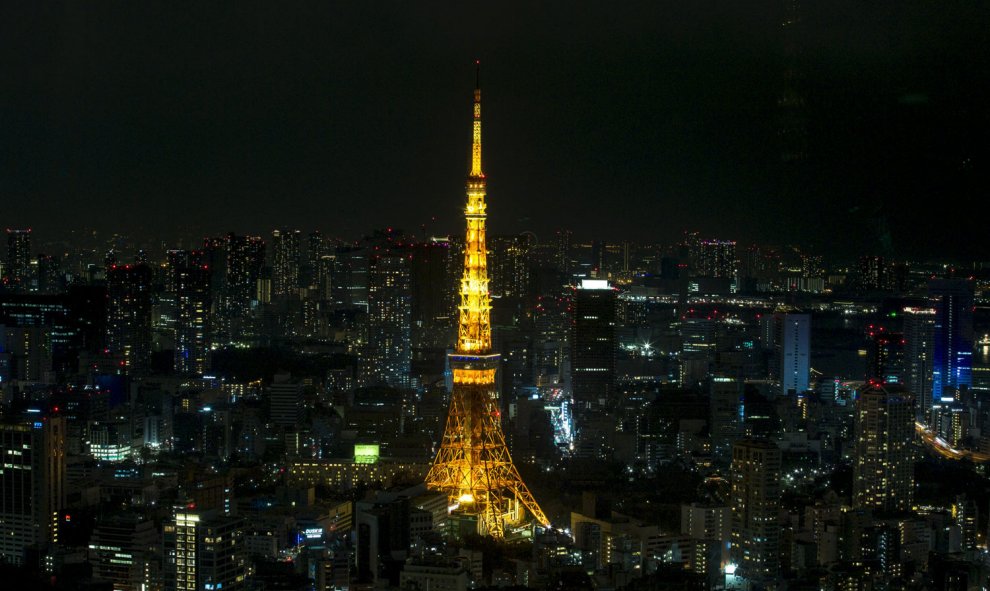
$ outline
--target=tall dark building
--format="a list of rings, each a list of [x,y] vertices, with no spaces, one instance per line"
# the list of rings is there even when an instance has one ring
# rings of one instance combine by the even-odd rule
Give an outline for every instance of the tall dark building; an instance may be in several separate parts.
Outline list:
[[[226,265],[222,295],[222,304],[219,308],[220,335],[225,339],[233,343],[254,335],[252,319],[255,304],[258,300],[258,285],[265,263],[265,244],[263,238],[256,236],[240,236],[230,233],[225,238]]]
[[[933,339],[933,365],[932,392],[933,404],[944,397],[952,397],[951,390],[972,386],[972,359],[974,340],[973,315],[974,303],[974,286],[972,280],[962,279],[934,279],[929,282],[928,293],[935,301],[935,321]]]
[[[211,305],[211,293],[210,286],[211,272],[208,265],[201,264],[198,251],[192,251],[188,265],[177,269],[175,279],[175,294],[177,311],[175,331],[175,369],[177,373],[185,375],[202,375],[206,368],[207,355],[209,348],[209,321]]]
[[[0,470],[0,527],[3,533],[0,537],[0,561],[18,565],[24,563],[26,550],[33,546],[38,547],[59,542],[59,515],[65,501],[65,421],[61,417],[39,417],[25,422],[0,423],[0,456],[4,465]]]
[[[578,411],[596,408],[607,408],[613,400],[615,378],[616,340],[615,335],[616,313],[616,291],[604,280],[583,280],[581,285],[573,291],[573,321],[571,345],[571,385],[575,406]]]
[[[383,383],[400,388],[409,385],[411,357],[411,302],[409,260],[409,254],[400,250],[377,251],[369,260],[368,273],[368,325],[367,354],[364,374],[366,384]]]
[[[112,354],[122,354],[129,373],[140,374],[150,371],[152,347],[152,331],[151,270],[146,264],[114,265],[109,269],[107,277],[108,302],[107,307],[107,346]]]
[[[932,391],[934,331],[935,327],[935,310],[931,308],[919,308],[912,307],[903,309],[903,330],[905,342],[905,376],[904,383],[908,391],[916,395],[916,413],[918,420],[926,424],[933,404]]]
[[[60,293],[63,289],[63,282],[60,276],[60,262],[57,256],[43,254],[39,254],[37,258],[37,292],[44,294],[51,294]]]
[[[277,298],[286,296],[296,291],[299,286],[300,262],[300,244],[301,232],[297,230],[283,230],[275,229],[272,236],[272,296]]]
[[[28,291],[32,288],[31,265],[31,229],[18,230],[7,228],[7,251],[6,264],[4,268],[3,284],[11,291]]]
[[[861,288],[868,291],[888,289],[889,282],[886,260],[881,256],[862,256],[859,262],[859,279]]]
[[[773,442],[763,439],[743,439],[732,447],[731,482],[731,502],[732,522],[731,555],[739,576],[754,582],[771,582],[777,577],[779,569],[780,528],[778,514],[780,509],[781,451]]]
[[[412,342],[414,348],[445,348],[454,342],[455,331],[455,320],[457,289],[456,276],[449,274],[451,265],[452,247],[448,239],[434,238],[429,241],[415,245],[410,262]]]
[[[859,393],[856,404],[854,430],[853,503],[855,508],[870,508],[876,510],[891,512],[909,511],[912,505],[914,484],[914,469],[913,444],[915,437],[915,397],[900,385],[884,385],[868,386]]]
[[[868,330],[867,357],[868,362],[866,376],[867,381],[874,384],[902,384],[906,378],[905,349],[906,341],[903,334],[888,332],[882,327],[871,326]]]

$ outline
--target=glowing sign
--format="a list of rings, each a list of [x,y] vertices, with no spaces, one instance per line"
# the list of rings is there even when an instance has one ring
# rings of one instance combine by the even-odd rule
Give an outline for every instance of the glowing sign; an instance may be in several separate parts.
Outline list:
[[[377,463],[380,455],[380,448],[379,444],[355,444],[354,449],[354,463],[370,464]]]
[[[313,527],[315,528],[308,528],[303,530],[302,535],[307,539],[319,539],[323,537],[324,532],[323,528]]]

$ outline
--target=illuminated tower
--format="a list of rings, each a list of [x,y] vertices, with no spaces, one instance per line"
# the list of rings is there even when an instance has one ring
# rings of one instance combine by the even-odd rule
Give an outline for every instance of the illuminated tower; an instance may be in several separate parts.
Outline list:
[[[500,357],[492,352],[490,315],[491,303],[489,288],[485,231],[486,217],[486,182],[481,165],[481,117],[480,86],[476,86],[474,95],[472,165],[467,182],[466,235],[463,273],[460,286],[459,322],[456,352],[448,356],[454,382],[446,429],[438,453],[426,479],[428,488],[447,492],[452,506],[461,514],[478,517],[480,533],[502,538],[506,524],[522,521],[524,507],[529,510],[535,519],[545,526],[550,524],[513,465],[502,431],[495,379]]]

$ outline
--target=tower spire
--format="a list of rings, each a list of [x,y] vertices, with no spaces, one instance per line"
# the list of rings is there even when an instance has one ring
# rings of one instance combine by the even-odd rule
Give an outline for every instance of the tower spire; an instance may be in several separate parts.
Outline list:
[[[481,100],[480,77],[480,60],[476,60],[476,87],[474,91],[473,120],[472,162],[470,177],[475,178],[484,178],[481,162],[482,147],[481,140]]]

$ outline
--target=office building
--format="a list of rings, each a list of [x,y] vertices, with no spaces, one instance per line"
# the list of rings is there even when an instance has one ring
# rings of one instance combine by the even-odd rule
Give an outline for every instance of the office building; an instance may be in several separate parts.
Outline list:
[[[202,375],[207,366],[207,356],[209,349],[211,298],[210,282],[211,274],[207,265],[198,263],[197,251],[193,251],[189,265],[176,268],[175,279],[176,318],[175,335],[175,371],[182,375]]]
[[[780,384],[782,394],[799,394],[808,390],[810,385],[810,344],[811,318],[810,314],[786,312],[776,312],[773,318],[774,344],[776,377]]]
[[[935,322],[933,336],[932,397],[934,403],[944,398],[949,399],[953,397],[953,391],[972,386],[972,359],[974,340],[973,318],[974,300],[974,283],[969,279],[934,279],[929,282],[928,289],[929,296],[935,300]]]
[[[59,517],[65,501],[65,449],[66,435],[64,418],[38,415],[32,421],[0,423],[0,456],[2,463],[0,470],[0,561],[17,565],[24,564],[26,549],[36,549],[59,542]]]
[[[100,518],[95,527],[90,542],[89,547],[94,579],[112,583],[114,591],[143,591],[152,587],[158,576],[158,557],[161,542],[158,531],[153,521],[134,513],[117,513]]]
[[[193,502],[186,505],[177,506],[171,519],[164,524],[164,591],[197,591],[224,590],[240,591],[246,588],[247,562],[244,546],[244,522],[240,518],[223,516],[214,510],[198,511]]]
[[[272,235],[272,294],[274,298],[280,298],[296,292],[299,286],[300,268],[300,248],[301,232],[297,230],[283,230],[275,229]]]
[[[734,280],[736,273],[736,242],[725,240],[702,240],[698,247],[698,275],[705,277],[720,278]]]
[[[866,378],[868,382],[878,384],[888,384],[903,383],[906,377],[905,350],[906,341],[903,334],[890,332],[881,327],[872,326],[868,328],[867,357],[867,367]]]
[[[396,387],[409,386],[411,355],[411,293],[408,253],[397,250],[380,251],[370,258],[368,277],[368,325],[367,354],[363,373],[367,384],[383,383]]]
[[[445,348],[453,342],[455,335],[454,331],[457,291],[456,275],[449,274],[451,267],[451,259],[454,255],[452,246],[448,238],[434,238],[413,247],[410,264],[412,344],[414,348]]]
[[[297,382],[293,383],[288,375],[275,375],[274,381],[269,387],[269,404],[270,418],[275,425],[282,427],[296,427],[302,423],[304,405],[303,394],[303,385]]]
[[[866,508],[886,512],[910,511],[912,505],[914,484],[914,457],[912,444],[915,438],[915,397],[901,385],[889,384],[885,385],[868,385],[859,392],[855,412],[854,432],[853,505],[857,508]]]
[[[733,446],[731,470],[731,504],[732,520],[731,543],[731,558],[738,576],[754,582],[773,581],[778,574],[779,560],[780,526],[779,522],[781,467],[781,452],[773,442],[763,439],[743,439]]]
[[[31,229],[18,230],[7,228],[7,255],[2,279],[5,287],[11,291],[28,291],[32,289],[31,263]]]
[[[122,355],[129,373],[139,375],[150,371],[152,347],[152,328],[151,269],[145,264],[125,265],[113,264],[107,272],[107,346],[111,354]]]
[[[935,325],[935,308],[908,307],[903,310],[904,359],[905,369],[904,384],[907,390],[916,396],[916,414],[919,421],[927,423],[927,418],[933,403],[932,392],[934,335]]]
[[[265,242],[260,236],[239,236],[230,232],[225,239],[226,261],[222,294],[222,302],[219,307],[220,337],[232,343],[254,335],[252,319],[258,299],[258,286],[265,263]]]
[[[606,407],[612,402],[615,382],[616,339],[615,334],[617,292],[604,280],[584,280],[573,292],[573,322],[571,344],[571,383],[572,393],[577,411]]]

